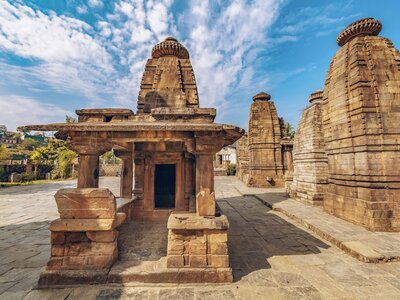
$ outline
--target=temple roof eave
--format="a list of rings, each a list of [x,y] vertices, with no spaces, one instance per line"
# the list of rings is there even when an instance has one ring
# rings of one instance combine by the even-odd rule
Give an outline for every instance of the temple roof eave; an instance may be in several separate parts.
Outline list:
[[[184,122],[180,123],[176,122],[171,123],[159,122],[136,122],[132,123],[128,122],[120,123],[106,123],[102,122],[94,123],[85,122],[81,123],[59,123],[36,125],[19,126],[17,130],[26,131],[62,131],[66,132],[81,131],[106,131],[110,132],[121,131],[129,131],[133,132],[138,131],[220,131],[224,130],[233,131],[243,134],[244,130],[239,127],[231,125],[216,123],[194,123]]]

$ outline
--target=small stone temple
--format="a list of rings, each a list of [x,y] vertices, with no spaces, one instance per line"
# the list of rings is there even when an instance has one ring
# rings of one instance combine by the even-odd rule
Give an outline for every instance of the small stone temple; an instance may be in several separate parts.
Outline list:
[[[153,48],[151,58],[147,61],[141,83],[136,114],[129,109],[77,109],[78,123],[70,123],[26,126],[23,130],[57,131],[58,136],[67,140],[70,147],[79,154],[79,167],[77,188],[59,190],[55,195],[60,217],[50,224],[52,250],[50,259],[40,279],[40,285],[103,282],[107,282],[110,268],[118,259],[118,230],[120,224],[132,220],[139,221],[168,220],[168,242],[167,257],[149,267],[147,271],[134,274],[125,274],[125,278],[146,282],[232,282],[232,274],[229,264],[227,241],[228,219],[217,211],[214,192],[213,157],[222,148],[233,143],[243,135],[244,131],[234,126],[214,123],[216,112],[213,108],[200,108],[196,82],[187,49],[174,38],[168,38]],[[121,178],[120,198],[116,198],[108,188],[99,188],[99,155],[112,149],[122,159],[123,167]],[[122,279],[114,276],[114,283]]]
[[[352,23],[339,34],[337,41],[340,48],[333,57],[326,79],[323,95],[322,120],[325,144],[329,167],[329,177],[327,191],[324,198],[324,209],[332,214],[375,231],[400,231],[400,225],[400,60],[400,54],[389,39],[378,36],[383,25],[373,18],[366,18]]]
[[[253,96],[253,102],[250,107],[248,135],[247,138],[243,137],[238,144],[238,148],[237,152],[239,164],[239,170],[236,175],[249,186],[254,187],[285,187],[285,170],[288,164],[291,166],[291,162],[285,162],[285,158],[291,159],[291,155],[284,155],[284,149],[291,151],[291,147],[285,143],[281,144],[283,136],[282,128],[283,124],[279,118],[273,101],[270,101],[271,96],[263,92]]]
[[[325,148],[322,125],[322,107],[323,91],[315,91],[309,98],[310,106],[304,110],[297,128],[293,144],[293,161],[294,167],[293,178],[293,182],[290,188],[290,196],[309,204],[322,206],[328,180],[328,160],[325,152]]]

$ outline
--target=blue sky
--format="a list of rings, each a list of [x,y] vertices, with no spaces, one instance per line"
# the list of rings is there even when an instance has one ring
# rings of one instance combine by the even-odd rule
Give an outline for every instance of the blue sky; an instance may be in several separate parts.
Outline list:
[[[177,37],[189,50],[199,90],[201,107],[217,107],[217,121],[238,125],[247,129],[247,119],[252,96],[261,91],[270,93],[280,115],[296,127],[302,111],[308,104],[308,96],[314,90],[323,88],[325,77],[331,58],[338,48],[336,41],[337,34],[350,23],[364,17],[373,17],[383,22],[381,35],[390,38],[398,49],[400,45],[400,0],[338,0],[334,1],[314,0],[300,0],[174,1],[170,0],[156,1],[124,0],[107,1],[93,0],[40,0],[22,1],[0,0],[0,123],[13,130],[19,125],[64,121],[66,114],[73,116],[75,109],[90,107],[127,107],[135,110],[138,90],[145,62],[150,55],[152,46],[170,35]]]

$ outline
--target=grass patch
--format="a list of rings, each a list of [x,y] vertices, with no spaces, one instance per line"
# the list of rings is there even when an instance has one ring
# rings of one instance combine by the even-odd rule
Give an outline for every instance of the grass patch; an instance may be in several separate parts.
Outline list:
[[[24,182],[0,182],[0,188],[4,188],[16,186],[24,186],[37,184],[54,181],[55,180],[48,180],[45,179],[41,180],[36,180]]]

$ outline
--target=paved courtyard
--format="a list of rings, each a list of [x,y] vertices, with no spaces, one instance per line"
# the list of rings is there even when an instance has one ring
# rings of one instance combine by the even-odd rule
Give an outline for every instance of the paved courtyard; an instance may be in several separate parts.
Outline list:
[[[234,271],[234,283],[222,285],[155,285],[132,283],[127,286],[105,285],[84,286],[72,288],[44,290],[34,290],[37,280],[50,255],[49,232],[47,228],[51,220],[57,218],[58,214],[53,195],[60,188],[74,186],[75,181],[64,181],[28,186],[0,189],[0,299],[220,299],[400,299],[400,262],[392,262],[377,264],[360,262],[329,243],[320,239],[315,235],[279,212],[273,211],[253,196],[242,196],[237,187],[238,181],[232,177],[216,177],[216,192],[220,208],[229,218],[231,226],[229,233],[229,247],[232,267]],[[145,249],[132,241],[124,240],[121,257],[131,259],[162,256],[166,251],[155,245],[166,244],[159,241],[153,245],[150,239],[164,232],[149,223],[146,225],[124,225],[123,230],[138,230],[137,239],[145,242]],[[118,178],[102,178],[101,186],[110,188],[114,193],[118,193]],[[284,198],[280,190],[272,190],[263,197],[274,199]]]

